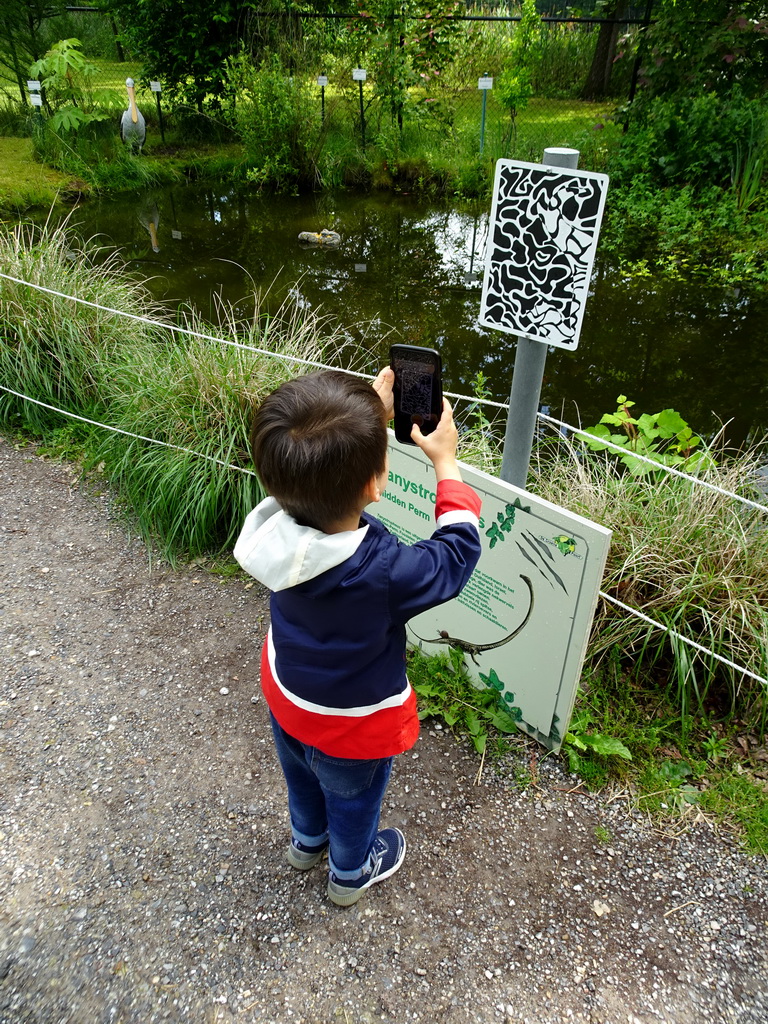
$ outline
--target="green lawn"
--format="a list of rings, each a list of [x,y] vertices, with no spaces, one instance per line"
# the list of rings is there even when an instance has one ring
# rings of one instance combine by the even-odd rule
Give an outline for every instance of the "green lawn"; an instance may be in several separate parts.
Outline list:
[[[43,207],[52,205],[57,198],[57,189],[68,182],[68,177],[35,161],[32,154],[32,139],[16,138],[0,138],[0,209],[20,211],[36,206]]]

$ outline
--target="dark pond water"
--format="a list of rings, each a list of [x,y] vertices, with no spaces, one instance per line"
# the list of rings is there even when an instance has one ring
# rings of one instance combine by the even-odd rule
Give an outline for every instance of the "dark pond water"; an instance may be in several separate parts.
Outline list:
[[[362,341],[383,361],[391,340],[440,345],[449,389],[466,393],[478,369],[483,371],[497,400],[508,399],[515,355],[515,338],[478,326],[480,287],[466,276],[482,272],[489,213],[421,202],[410,196],[347,195],[298,197],[246,196],[233,190],[188,186],[110,201],[92,202],[77,209],[73,219],[85,236],[100,234],[105,242],[119,247],[132,267],[150,280],[152,293],[170,303],[192,302],[206,318],[215,318],[214,292],[237,305],[244,315],[253,309],[252,288],[268,289],[268,304],[275,308],[286,296],[337,317],[353,339]],[[729,438],[735,443],[768,428],[768,301],[731,288],[626,277],[606,263],[598,264],[577,352],[549,351],[542,402],[567,421],[589,424],[614,407],[620,392],[634,399],[640,412],[674,407],[698,430],[708,432],[730,419]],[[337,250],[303,249],[296,240],[300,231],[338,230],[343,242]],[[145,221],[156,219],[159,252],[154,252]]]

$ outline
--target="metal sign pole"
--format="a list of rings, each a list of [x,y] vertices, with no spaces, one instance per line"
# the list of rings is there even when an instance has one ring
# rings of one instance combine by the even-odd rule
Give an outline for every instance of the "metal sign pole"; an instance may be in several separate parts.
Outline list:
[[[480,132],[480,142],[479,151],[482,156],[484,148],[485,128],[486,124],[487,96],[488,90],[493,87],[493,78],[487,74],[478,79],[478,89],[482,91],[481,125]]]
[[[366,81],[367,73],[366,69],[356,68],[353,71],[353,80],[357,80],[359,87],[359,99],[360,109],[361,131],[361,140],[363,152],[366,148],[365,129],[364,97],[363,96],[363,83]]]
[[[533,443],[547,351],[547,343],[518,336],[510,399],[510,403],[500,475],[501,479],[525,490]],[[543,166],[562,167],[573,170],[578,168],[579,150],[554,148],[545,150],[542,161]]]
[[[325,88],[328,84],[328,77],[323,73],[317,77],[317,83],[320,87],[321,91],[321,123],[324,123],[325,113]]]
[[[157,109],[159,125],[162,143],[165,144],[164,123],[160,96],[162,87],[160,81],[150,81],[150,90],[155,94]]]

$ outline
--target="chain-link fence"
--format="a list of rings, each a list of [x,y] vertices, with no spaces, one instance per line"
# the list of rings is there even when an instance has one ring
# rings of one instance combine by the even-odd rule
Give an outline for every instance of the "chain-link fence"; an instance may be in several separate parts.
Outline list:
[[[648,4],[621,4],[622,19],[562,16],[555,3],[539,3],[535,26],[525,24],[519,7],[460,5],[451,14],[414,17],[396,13],[379,19],[361,7],[345,15],[251,12],[242,24],[237,44],[256,67],[266,54],[276,55],[288,81],[301,80],[305,107],[327,129],[335,125],[362,147],[444,144],[447,137],[465,156],[473,151],[539,161],[546,145],[576,146],[584,155],[582,166],[598,166],[604,128],[614,129],[608,119],[631,97],[637,72],[636,41],[650,10]],[[55,18],[43,18],[33,29],[0,28],[0,135],[28,134],[34,126],[34,116],[48,115],[66,99],[67,84],[81,89],[69,99],[83,110],[111,108],[116,115],[126,104],[125,79],[135,78],[139,103],[150,125],[162,127],[160,97],[166,118],[194,108],[221,113],[221,120],[234,125],[239,89],[228,72],[215,81],[163,81],[158,70],[149,68],[161,79],[152,87],[141,61],[133,57],[114,17],[99,11],[74,6]],[[79,39],[86,66],[73,66],[57,97],[29,90],[34,62],[62,39]]]

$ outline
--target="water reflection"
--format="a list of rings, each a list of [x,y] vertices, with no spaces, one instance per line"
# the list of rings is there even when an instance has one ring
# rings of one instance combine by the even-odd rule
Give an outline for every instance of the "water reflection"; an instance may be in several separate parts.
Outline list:
[[[246,196],[234,190],[182,187],[151,192],[130,201],[94,202],[79,208],[75,218],[85,235],[98,234],[121,249],[157,297],[172,303],[193,303],[205,317],[216,318],[215,294],[233,303],[244,318],[253,311],[252,288],[268,290],[267,308],[275,308],[289,295],[302,305],[336,315],[354,341],[375,347],[374,362],[383,359],[392,340],[441,346],[449,389],[466,392],[481,368],[497,400],[508,398],[515,354],[515,339],[477,324],[489,212],[421,202],[410,196]],[[700,283],[631,279],[604,262],[597,265],[578,350],[549,352],[542,400],[566,420],[590,423],[614,407],[619,392],[632,396],[640,410],[653,412],[672,405],[697,429],[711,432],[720,421],[730,420],[729,437],[735,442],[767,424],[768,358],[765,329],[768,300]],[[342,235],[339,248],[301,247],[298,234],[327,228]],[[165,226],[157,249],[135,210],[151,211],[146,223]]]

